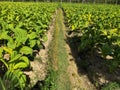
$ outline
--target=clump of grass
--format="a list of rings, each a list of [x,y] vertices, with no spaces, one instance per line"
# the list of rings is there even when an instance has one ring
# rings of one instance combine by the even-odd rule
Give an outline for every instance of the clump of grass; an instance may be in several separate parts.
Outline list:
[[[63,19],[62,13],[61,9],[58,9],[57,13],[56,17],[57,15],[54,28],[54,33],[53,37],[54,37],[49,47],[50,47],[49,50],[49,72],[48,76],[42,85],[41,84],[42,90],[71,90],[70,87],[71,86],[70,83],[69,78],[67,73],[68,61],[67,57],[67,53],[65,45],[66,44],[65,40],[65,36],[64,33],[65,27],[63,23],[64,22]]]
[[[116,82],[112,82],[110,83],[109,83],[103,86],[101,90],[120,90],[120,83]]]

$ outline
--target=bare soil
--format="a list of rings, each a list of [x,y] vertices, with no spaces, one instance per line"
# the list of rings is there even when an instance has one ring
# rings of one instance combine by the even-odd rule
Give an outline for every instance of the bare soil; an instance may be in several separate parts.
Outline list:
[[[62,75],[56,75],[60,77],[55,78],[57,79],[59,85],[55,85],[58,86],[57,90],[67,90],[64,88],[72,88],[69,90],[100,90],[101,86],[102,86],[107,83],[114,81],[120,81],[120,69],[116,70],[116,72],[110,74],[107,66],[105,66],[105,63],[103,57],[102,59],[98,52],[94,51],[94,53],[90,54],[92,53],[88,51],[81,53],[79,53],[77,49],[78,49],[78,44],[73,40],[74,36],[74,34],[73,33],[69,35],[68,35],[67,31],[67,27],[65,27],[64,22],[65,21],[58,18],[62,18],[63,20],[63,16],[58,17],[61,11],[62,10],[57,10],[53,18],[53,20],[51,24],[47,33],[48,40],[44,43],[45,49],[41,49],[39,53],[36,55],[36,59],[35,60],[30,62],[31,63],[32,71],[28,72],[24,72],[31,78],[30,82],[33,87],[38,81],[44,81],[48,73],[47,69],[48,65],[48,57],[49,57],[48,53],[50,46],[51,41],[53,43],[52,48],[54,49],[53,52],[54,52],[51,57],[53,57],[52,65],[54,69],[54,70],[58,72],[57,74],[61,74]],[[61,53],[61,49],[59,53],[58,46],[63,44],[59,43],[59,38],[58,39],[54,39],[56,38],[55,34],[56,32],[59,37],[61,31],[64,33],[62,40],[65,41],[65,48]],[[68,65],[67,69],[64,70],[64,65],[59,65],[64,63],[63,61],[61,64],[58,60],[63,58],[59,55],[66,52],[67,50],[67,60],[64,62],[69,62],[68,63]],[[70,81],[70,85],[65,83],[68,82]],[[64,74],[60,72],[60,70],[66,73],[64,73]],[[57,18],[59,20],[56,20],[56,16]],[[56,84],[56,82],[52,82],[55,84]],[[106,58],[110,58],[112,57],[108,57]],[[68,74],[68,78],[66,78],[67,76]],[[69,80],[66,79],[70,78],[69,79]],[[64,36],[65,34],[65,38]],[[55,48],[54,46],[55,44]],[[56,31],[57,30],[59,31]],[[57,41],[54,41],[55,40]],[[66,66],[65,67],[66,69]],[[63,69],[60,69],[61,68]],[[62,82],[64,83],[61,83]],[[67,86],[64,86],[65,85]]]
[[[73,54],[73,49],[71,52],[71,48],[69,44],[66,44],[66,47],[68,55],[68,59],[69,65],[68,70],[68,74],[71,82],[72,88],[71,90],[96,90],[95,86],[92,84],[87,76],[88,75],[83,75],[78,72],[79,70],[79,69],[76,63],[76,59],[73,55],[72,52]],[[77,52],[76,54],[75,49],[74,50],[74,55],[77,56]]]
[[[49,30],[46,32],[47,40],[46,42],[43,42],[43,44],[45,48],[41,49],[40,50],[36,55],[34,60],[32,61],[30,61],[30,63],[32,70],[30,71],[25,71],[24,73],[29,76],[30,80],[30,87],[32,87],[40,81],[46,80],[45,79],[48,73],[47,69],[48,71],[48,55],[49,45],[52,40],[53,36],[53,30],[54,26],[53,28],[54,24],[56,15],[56,13],[51,17],[53,18],[49,27]]]
[[[70,61],[75,63],[74,64],[73,66],[77,69],[76,70],[78,75],[77,75],[80,79],[81,85],[83,89],[84,87],[84,90],[101,90],[102,87],[107,84],[111,82],[120,82],[120,68],[117,68],[114,72],[110,72],[109,68],[108,67],[109,63],[108,63],[111,59],[112,58],[108,56],[107,58],[103,58],[101,55],[101,54],[98,50],[94,49],[93,51],[89,50],[84,51],[82,52],[78,52],[78,48],[79,44],[77,44],[81,41],[76,41],[76,40],[81,38],[79,37],[75,37],[75,35],[76,34],[72,33],[69,35],[68,36],[68,33],[66,34],[67,38],[68,41],[67,42],[69,46],[70,50],[67,50],[71,52],[68,52],[70,56]],[[72,66],[71,69],[72,71]]]

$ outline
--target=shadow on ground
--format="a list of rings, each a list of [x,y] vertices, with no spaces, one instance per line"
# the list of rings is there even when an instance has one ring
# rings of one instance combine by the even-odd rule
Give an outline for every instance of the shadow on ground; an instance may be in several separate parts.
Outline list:
[[[84,51],[80,52],[78,52],[78,48],[80,41],[80,36],[75,35],[73,32],[67,32],[66,36],[67,38],[66,42],[69,46],[71,50],[72,53],[68,53],[70,54],[75,58],[75,62],[77,66],[79,75],[86,75],[89,79],[92,84],[98,89],[96,90],[100,90],[101,88],[101,87],[110,82],[119,82],[120,84],[120,68],[116,69],[114,72],[110,73],[109,70],[108,66],[106,65],[109,64],[105,62],[107,61],[105,60],[101,57],[97,51],[98,50],[94,50],[92,54],[91,52],[92,51],[88,49]]]

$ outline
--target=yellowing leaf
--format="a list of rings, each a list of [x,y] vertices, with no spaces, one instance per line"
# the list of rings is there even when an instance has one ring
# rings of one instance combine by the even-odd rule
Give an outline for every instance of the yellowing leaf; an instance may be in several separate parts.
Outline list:
[[[73,29],[71,30],[75,30],[75,26],[73,24],[71,28]]]
[[[7,47],[3,47],[3,50],[9,53],[10,54],[12,54],[12,49]]]

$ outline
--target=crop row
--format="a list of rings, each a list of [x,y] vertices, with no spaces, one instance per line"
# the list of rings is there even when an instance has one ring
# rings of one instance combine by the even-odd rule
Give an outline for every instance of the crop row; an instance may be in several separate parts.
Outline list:
[[[2,75],[1,73],[2,78],[4,76],[2,84],[0,84],[2,90],[5,90],[2,88],[6,88],[6,90],[14,90],[16,88],[22,90],[25,88],[26,84],[26,76],[24,75],[22,70],[30,66],[30,57],[36,52],[34,51],[39,51],[43,46],[42,42],[47,38],[45,34],[47,32],[52,16],[55,11],[56,7],[56,5],[54,4],[48,3],[50,4],[44,3],[9,3],[3,2],[5,3],[0,3],[0,68]],[[8,83],[11,85],[7,85],[6,83],[6,79],[7,77]],[[1,86],[1,85],[5,85],[6,86]],[[0,80],[1,82],[1,78]]]
[[[71,4],[67,5],[63,5],[63,9],[65,13],[65,18],[69,27],[71,32],[77,32],[77,36],[79,36],[79,40],[78,50],[80,52],[87,50],[92,50],[97,49],[99,53],[100,52],[102,57],[105,59],[110,59],[108,65],[108,66],[110,69],[110,71],[114,71],[115,69],[115,68],[119,67],[120,63],[120,6],[106,5],[87,5],[73,4],[69,5]],[[110,58],[107,58],[108,57]]]

